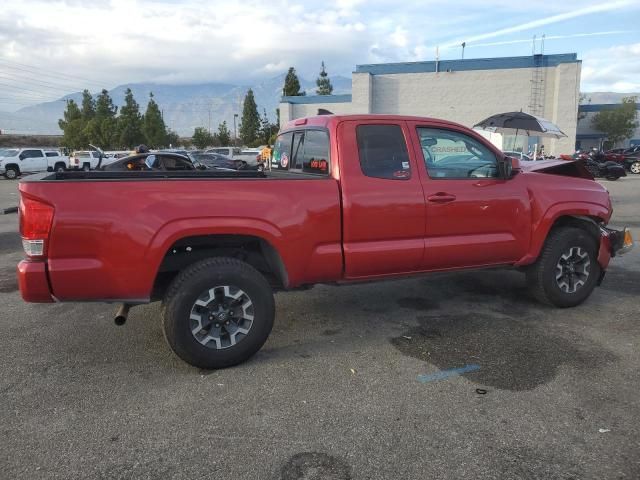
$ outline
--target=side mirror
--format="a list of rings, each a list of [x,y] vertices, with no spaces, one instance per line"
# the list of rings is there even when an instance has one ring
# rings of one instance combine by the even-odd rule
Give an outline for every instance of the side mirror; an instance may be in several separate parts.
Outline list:
[[[498,174],[499,178],[506,180],[511,178],[513,170],[514,162],[518,162],[518,168],[519,164],[518,160],[507,156],[498,159],[497,170],[498,168]]]
[[[24,154],[20,154],[19,156],[19,160],[22,160],[20,161],[24,160],[25,157]]]

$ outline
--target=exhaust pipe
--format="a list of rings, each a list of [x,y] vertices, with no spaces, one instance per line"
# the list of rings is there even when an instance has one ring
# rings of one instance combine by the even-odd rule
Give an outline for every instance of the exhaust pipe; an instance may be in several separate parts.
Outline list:
[[[122,304],[117,311],[114,318],[114,322],[117,326],[121,326],[125,324],[127,320],[129,312],[131,305],[127,304]]]

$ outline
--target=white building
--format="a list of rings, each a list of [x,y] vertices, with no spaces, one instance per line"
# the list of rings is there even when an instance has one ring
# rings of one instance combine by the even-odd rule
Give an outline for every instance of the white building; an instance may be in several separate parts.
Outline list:
[[[579,106],[580,118],[578,121],[578,126],[576,144],[576,149],[588,150],[593,147],[601,148],[603,143],[607,139],[603,133],[598,131],[593,128],[591,123],[594,116],[601,111],[614,109],[620,107],[620,104],[586,104]],[[634,132],[630,138],[618,145],[612,147],[624,148],[636,145],[640,145],[640,125]],[[640,104],[637,104],[637,110],[640,111]],[[640,116],[637,112],[637,117]]]
[[[336,114],[366,114],[371,113],[428,116],[457,122],[469,127],[493,114],[519,110],[543,117],[557,124],[568,137],[559,140],[518,137],[516,142],[513,136],[491,140],[504,150],[523,149],[538,143],[544,144],[545,152],[554,154],[572,153],[575,148],[581,64],[576,54],[511,57],[358,65],[352,75],[352,95],[283,97],[279,106],[281,125],[293,119],[317,114],[320,107]]]

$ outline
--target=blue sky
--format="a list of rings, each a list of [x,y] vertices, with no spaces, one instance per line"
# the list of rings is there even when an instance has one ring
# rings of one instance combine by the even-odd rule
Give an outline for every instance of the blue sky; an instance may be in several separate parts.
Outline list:
[[[303,77],[314,78],[323,59],[330,74],[349,76],[356,64],[385,62],[434,60],[437,46],[441,59],[460,58],[462,41],[466,42],[465,58],[530,55],[533,35],[538,36],[537,51],[541,49],[540,37],[546,35],[544,53],[576,53],[583,60],[582,91],[640,92],[640,1],[616,0],[605,3],[573,0],[526,2],[502,0],[435,2],[338,0],[312,1],[249,1],[238,2],[202,0],[166,1],[136,0],[25,0],[4,5],[0,12],[0,110],[15,110],[20,105],[47,100],[84,88],[97,89],[130,82],[199,83],[212,81],[248,83],[276,75],[293,65]]]

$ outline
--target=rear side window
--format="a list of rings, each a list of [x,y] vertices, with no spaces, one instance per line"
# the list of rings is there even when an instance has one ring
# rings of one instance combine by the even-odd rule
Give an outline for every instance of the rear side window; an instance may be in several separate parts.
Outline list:
[[[56,152],[47,152],[45,153],[47,157],[56,157],[60,155]]]
[[[361,170],[365,176],[382,179],[403,180],[410,179],[411,173],[408,152],[402,129],[399,125],[359,125],[356,130]]]
[[[302,131],[289,132],[282,134],[278,137],[274,146],[272,158],[272,169],[287,170],[293,172],[299,172],[328,175],[329,171],[329,137],[327,132],[322,130],[300,130]]]

